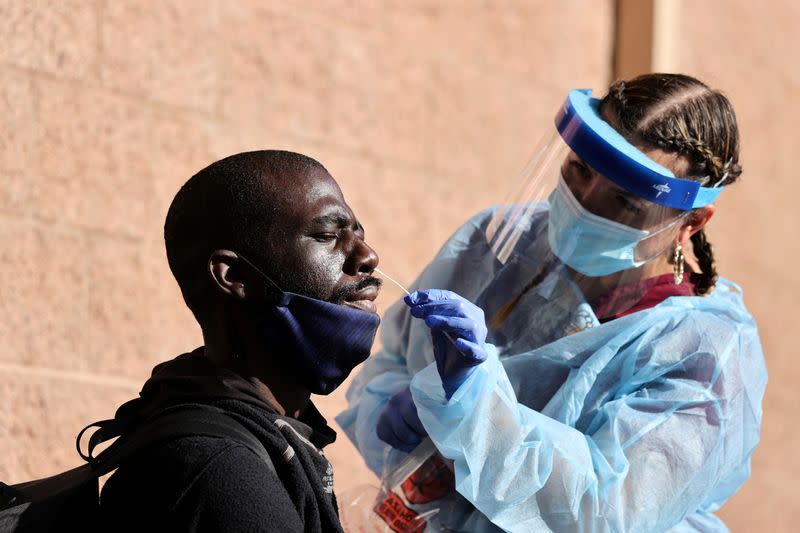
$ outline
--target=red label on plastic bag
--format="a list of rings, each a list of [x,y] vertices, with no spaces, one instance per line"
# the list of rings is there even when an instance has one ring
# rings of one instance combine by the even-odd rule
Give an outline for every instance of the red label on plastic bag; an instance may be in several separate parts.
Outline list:
[[[440,498],[449,493],[454,485],[454,475],[438,453],[432,456],[408,477],[401,485],[403,493],[410,504],[424,504]]]
[[[421,519],[418,513],[407,507],[400,496],[390,490],[385,497],[374,508],[375,513],[396,533],[421,533],[424,531],[426,524],[425,520]]]

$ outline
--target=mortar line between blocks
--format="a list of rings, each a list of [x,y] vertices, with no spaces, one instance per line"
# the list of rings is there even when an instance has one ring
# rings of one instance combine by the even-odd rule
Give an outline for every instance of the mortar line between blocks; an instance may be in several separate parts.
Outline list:
[[[90,374],[52,368],[42,367],[33,367],[2,362],[0,362],[0,372],[11,372],[23,375],[40,378],[73,381],[96,385],[126,389],[136,392],[141,388],[142,383],[138,381],[106,375]]]

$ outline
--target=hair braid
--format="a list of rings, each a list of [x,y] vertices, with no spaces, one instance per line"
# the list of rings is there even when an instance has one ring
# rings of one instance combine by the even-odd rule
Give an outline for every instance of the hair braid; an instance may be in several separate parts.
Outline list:
[[[625,89],[625,80],[620,80],[612,86],[612,91],[616,99],[621,106],[625,107],[626,102]]]
[[[684,155],[688,155],[693,159],[701,162],[704,170],[708,175],[703,180],[704,184],[717,184],[724,175],[724,170],[725,162],[712,151],[710,147],[700,140],[673,134],[674,135],[665,135],[656,137],[652,139],[654,144],[669,151],[675,151]]]
[[[722,172],[722,177],[721,182],[717,185],[726,185],[734,182],[738,179],[742,172],[742,168],[740,164],[732,159],[730,159],[723,165]]]
[[[695,290],[696,294],[701,295],[707,294],[715,285],[718,277],[714,262],[712,247],[706,236],[705,231],[702,229],[692,235],[691,239],[693,250],[701,271],[698,276],[698,281],[695,286]]]

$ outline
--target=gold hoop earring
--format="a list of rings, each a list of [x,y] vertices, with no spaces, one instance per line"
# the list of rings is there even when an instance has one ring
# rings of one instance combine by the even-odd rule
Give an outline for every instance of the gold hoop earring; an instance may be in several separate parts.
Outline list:
[[[674,282],[677,286],[683,282],[684,274],[684,256],[681,243],[677,243],[675,249],[673,259],[673,268]]]

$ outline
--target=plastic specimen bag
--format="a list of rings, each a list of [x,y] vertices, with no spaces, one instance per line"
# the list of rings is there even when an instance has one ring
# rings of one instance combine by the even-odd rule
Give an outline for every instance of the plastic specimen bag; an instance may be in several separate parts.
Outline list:
[[[452,462],[445,459],[438,453],[430,439],[426,440],[399,462],[389,460],[385,464],[397,466],[385,469],[381,479],[381,486],[363,485],[342,493],[340,497],[340,515],[343,527],[347,533],[421,533],[425,531],[446,531],[437,519],[440,509],[441,499],[453,490],[454,479]]]

